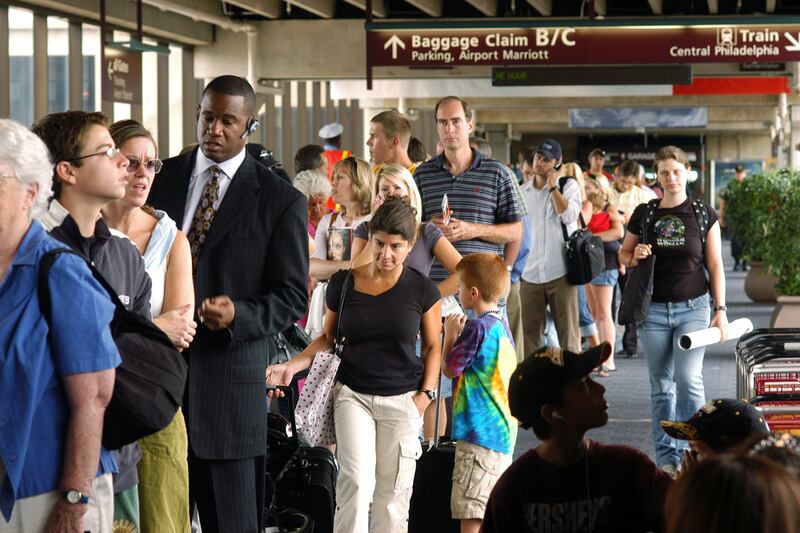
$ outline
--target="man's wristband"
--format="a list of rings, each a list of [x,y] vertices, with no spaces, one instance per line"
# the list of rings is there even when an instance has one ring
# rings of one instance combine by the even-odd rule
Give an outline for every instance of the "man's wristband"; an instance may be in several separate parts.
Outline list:
[[[550,187],[548,192],[552,194],[553,192],[558,190],[558,187]]]
[[[720,311],[727,311],[727,307],[723,305],[717,305],[719,306],[715,306],[714,309],[715,312]]]

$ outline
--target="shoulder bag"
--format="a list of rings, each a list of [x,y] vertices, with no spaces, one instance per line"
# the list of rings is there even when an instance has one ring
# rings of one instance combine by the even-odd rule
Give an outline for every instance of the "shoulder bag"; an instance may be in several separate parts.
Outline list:
[[[348,270],[343,282],[339,301],[335,342],[333,349],[317,352],[307,376],[295,408],[295,418],[298,434],[312,447],[335,444],[335,430],[333,412],[334,388],[344,341],[341,334],[341,328],[344,304],[353,277],[352,270]]]
[[[113,394],[104,416],[102,442],[105,449],[114,450],[157,432],[166,427],[173,419],[182,401],[187,375],[187,363],[164,332],[147,319],[125,308],[120,301],[116,292],[104,278],[84,257],[69,249],[51,250],[42,257],[38,275],[38,294],[41,311],[49,325],[52,312],[48,282],[49,272],[57,256],[63,253],[70,253],[84,260],[95,278],[108,294],[115,307],[114,315],[110,325],[111,333],[123,361],[116,370]]]
[[[640,260],[636,266],[631,268],[628,280],[622,293],[618,315],[618,322],[622,325],[632,324],[637,325],[643,322],[648,312],[653,290],[653,274],[655,262],[655,255],[651,254],[647,258]],[[648,245],[648,229],[655,217],[655,211],[660,201],[659,199],[653,199],[648,202],[640,228],[640,242]]]
[[[584,285],[596,277],[605,267],[604,249],[602,239],[594,235],[587,228],[581,213],[579,213],[580,227],[569,236],[565,223],[561,222],[567,267],[567,281],[572,285]],[[568,177],[562,177],[559,181],[559,188],[562,194]]]

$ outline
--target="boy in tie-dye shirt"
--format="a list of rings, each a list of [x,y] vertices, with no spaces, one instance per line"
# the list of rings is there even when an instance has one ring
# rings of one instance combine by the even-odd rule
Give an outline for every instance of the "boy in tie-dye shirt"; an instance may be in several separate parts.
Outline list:
[[[473,253],[463,258],[456,267],[459,283],[459,298],[463,307],[474,311],[478,318],[468,321],[464,315],[450,315],[445,322],[444,356],[443,372],[447,377],[458,378],[453,407],[453,439],[457,441],[451,500],[452,517],[462,521],[461,531],[479,531],[489,495],[502,472],[510,465],[517,432],[517,421],[511,416],[508,401],[509,379],[516,366],[516,353],[508,325],[498,310],[498,301],[508,292],[509,275],[502,258],[490,253]]]

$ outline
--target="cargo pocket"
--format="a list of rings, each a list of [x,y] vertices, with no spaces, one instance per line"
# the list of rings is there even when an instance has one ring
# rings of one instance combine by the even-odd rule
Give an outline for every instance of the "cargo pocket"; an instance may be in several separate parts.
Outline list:
[[[412,488],[416,469],[416,461],[421,455],[422,451],[420,442],[418,438],[414,437],[400,442],[399,446],[398,469],[395,484],[395,490],[406,490]]]
[[[476,455],[470,476],[469,483],[465,495],[468,498],[475,499],[480,501],[486,503],[497,480],[502,473],[504,464],[497,458],[481,455]]]

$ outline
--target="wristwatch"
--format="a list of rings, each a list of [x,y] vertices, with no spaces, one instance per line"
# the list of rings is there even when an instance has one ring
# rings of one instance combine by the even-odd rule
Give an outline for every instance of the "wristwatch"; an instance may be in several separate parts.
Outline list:
[[[549,193],[553,193],[554,191],[558,190],[558,187],[550,187],[549,189]]]
[[[422,392],[426,394],[431,401],[435,400],[437,396],[436,390],[426,389],[422,388],[424,389],[420,389],[420,392]]]
[[[714,308],[714,310],[715,312],[720,311],[727,311],[727,307],[723,305],[719,305]]]
[[[89,501],[89,497],[78,490],[73,489],[68,491],[63,492],[62,494],[68,503],[73,504],[87,504]]]

